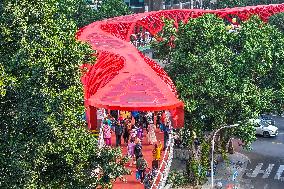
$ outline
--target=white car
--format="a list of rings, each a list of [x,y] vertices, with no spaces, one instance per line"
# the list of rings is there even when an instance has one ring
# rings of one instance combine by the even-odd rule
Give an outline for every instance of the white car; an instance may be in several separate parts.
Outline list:
[[[254,125],[255,123],[256,134],[259,135],[263,135],[261,136],[266,137],[277,136],[278,134],[278,128],[275,126],[264,120],[258,119],[254,119],[256,120],[253,120]]]

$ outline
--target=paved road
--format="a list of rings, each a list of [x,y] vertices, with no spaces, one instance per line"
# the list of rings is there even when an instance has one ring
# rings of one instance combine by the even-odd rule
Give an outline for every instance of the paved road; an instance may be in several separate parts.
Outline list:
[[[258,137],[256,141],[252,145],[252,151],[241,150],[241,152],[248,156],[250,158],[251,162],[248,164],[246,172],[243,176],[243,178],[249,180],[255,189],[284,189],[284,118],[277,116],[271,116],[275,120],[275,124],[279,129],[279,134],[277,137],[269,138]]]
[[[276,157],[284,157],[284,119],[283,117],[275,116],[271,116],[275,121],[275,125],[277,126],[279,130],[279,135],[276,137],[266,138],[260,137],[262,136],[257,137],[257,140],[252,144],[253,152],[260,154],[265,155]]]

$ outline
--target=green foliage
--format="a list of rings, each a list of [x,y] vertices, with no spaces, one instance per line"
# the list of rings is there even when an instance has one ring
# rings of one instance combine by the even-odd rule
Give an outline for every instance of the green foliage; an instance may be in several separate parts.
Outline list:
[[[167,182],[172,184],[172,186],[173,188],[181,186],[184,186],[188,184],[188,177],[186,173],[185,172],[181,172],[173,170],[172,172],[171,170],[168,176]]]
[[[110,18],[123,15],[128,15],[133,13],[129,10],[129,9],[127,5],[125,4],[123,0],[103,0],[101,6],[98,8],[97,19],[102,20],[100,19]]]
[[[81,73],[79,68],[82,63],[94,63],[95,59],[90,55],[94,53],[87,45],[77,42],[74,37],[79,25],[88,22],[81,17],[81,20],[77,21],[76,11],[80,12],[77,4],[87,5],[78,0],[59,1],[53,0],[49,1],[9,0],[0,2],[0,37],[1,95],[0,117],[1,121],[0,138],[0,188],[84,188],[102,186],[111,186],[112,180],[130,172],[123,167],[127,159],[123,158],[120,150],[104,148],[98,150],[96,138],[88,133],[85,128],[86,124],[81,118],[84,111],[82,86],[80,81]],[[91,174],[94,169],[100,170],[98,175]]]
[[[186,129],[185,127],[181,129],[179,133],[180,137],[181,135],[182,144],[185,146],[190,146],[193,142],[194,138],[192,136],[191,132],[187,127]]]
[[[173,22],[167,20],[165,29],[156,37],[165,40],[161,43],[156,43],[153,45],[155,52],[157,51],[160,58],[171,63],[166,67],[166,71],[173,80],[177,88],[180,98],[185,104],[185,122],[187,130],[194,130],[199,138],[204,138],[204,132],[211,132],[225,125],[240,123],[239,128],[224,130],[221,143],[224,151],[225,145],[232,136],[237,136],[248,145],[255,139],[255,131],[253,125],[249,124],[249,119],[257,117],[261,113],[275,112],[279,113],[283,112],[283,100],[284,52],[284,38],[283,34],[273,27],[268,24],[263,23],[258,17],[253,17],[249,20],[241,24],[241,29],[237,32],[230,33],[226,31],[226,25],[222,20],[211,14],[207,14],[202,17],[189,20],[187,24],[180,23],[177,30],[173,30],[174,27]],[[169,57],[166,53],[170,53]]]
[[[200,166],[202,166],[198,160],[192,159],[187,163],[187,173],[189,177],[189,182],[194,185],[197,185],[199,183],[200,179],[200,178],[202,175],[201,173],[200,175],[199,169],[200,171]]]
[[[269,18],[269,24],[276,26],[280,31],[284,33],[284,13],[279,13],[274,15]]]
[[[218,1],[217,6],[217,8],[226,8],[239,7],[248,5],[250,3],[246,0],[224,0],[226,1],[221,0],[223,1]]]
[[[207,177],[207,171],[209,170],[210,164],[210,145],[211,143],[209,141],[202,139],[201,144],[199,148],[200,150],[200,155],[199,153],[197,160],[194,155],[193,157],[192,155],[192,159],[188,160],[187,165],[187,173],[189,180],[189,182],[196,185],[196,184],[200,184],[206,181]]]
[[[210,160],[209,158],[211,153],[210,151],[211,145],[210,147],[211,143],[205,140],[203,140],[201,144],[201,152],[202,156],[200,158],[200,165],[202,166],[201,171],[199,174],[199,179],[201,180],[205,180],[206,178],[206,174],[208,170],[208,168],[210,165]]]
[[[6,92],[6,88],[7,84],[10,79],[7,75],[5,71],[3,66],[2,65],[1,63],[0,66],[0,97],[1,97],[5,96]]]

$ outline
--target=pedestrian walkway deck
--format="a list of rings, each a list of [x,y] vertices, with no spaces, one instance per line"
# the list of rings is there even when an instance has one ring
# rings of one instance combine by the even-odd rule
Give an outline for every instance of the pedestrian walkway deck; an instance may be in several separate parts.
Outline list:
[[[117,179],[113,187],[115,189],[144,189],[144,185],[137,181],[135,177],[136,170],[136,166],[135,165],[129,166],[129,163],[125,166],[132,171],[132,174],[130,175],[125,176],[126,180],[126,182],[120,181],[120,179]],[[144,128],[143,137],[144,135],[142,142],[142,150],[144,158],[147,160],[149,168],[153,168],[151,166],[152,159],[153,161],[152,154],[153,145],[147,144],[146,132]],[[156,135],[158,142],[160,139],[163,145],[163,133],[161,133],[159,129],[156,129]],[[126,144],[123,143],[123,139],[122,141],[122,151],[123,155],[127,155],[127,148]],[[112,146],[115,146],[115,136],[113,133],[112,138]],[[163,153],[162,156],[160,157],[163,157]]]

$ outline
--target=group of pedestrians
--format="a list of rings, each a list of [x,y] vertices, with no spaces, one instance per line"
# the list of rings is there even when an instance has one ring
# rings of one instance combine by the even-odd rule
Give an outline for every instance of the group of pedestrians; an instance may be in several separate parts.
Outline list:
[[[130,166],[136,165],[136,178],[142,183],[144,183],[145,188],[150,185],[158,169],[161,158],[162,151],[167,146],[167,142],[169,137],[169,122],[166,118],[165,111],[153,113],[154,112],[140,112],[136,111],[130,112],[124,111],[120,111],[119,115],[115,118],[109,114],[106,117],[103,122],[103,131],[104,141],[106,146],[111,146],[111,133],[114,132],[116,139],[116,147],[122,147],[122,137],[124,143],[127,148],[127,154],[130,159]],[[152,169],[147,175],[146,173],[147,169],[151,170],[150,169],[147,162],[144,157],[142,150],[143,147],[142,144],[143,139],[147,144],[153,145],[152,155],[153,155],[152,165]],[[164,132],[164,145],[162,145],[161,140],[158,141],[156,136],[155,131],[160,129],[161,132]]]

